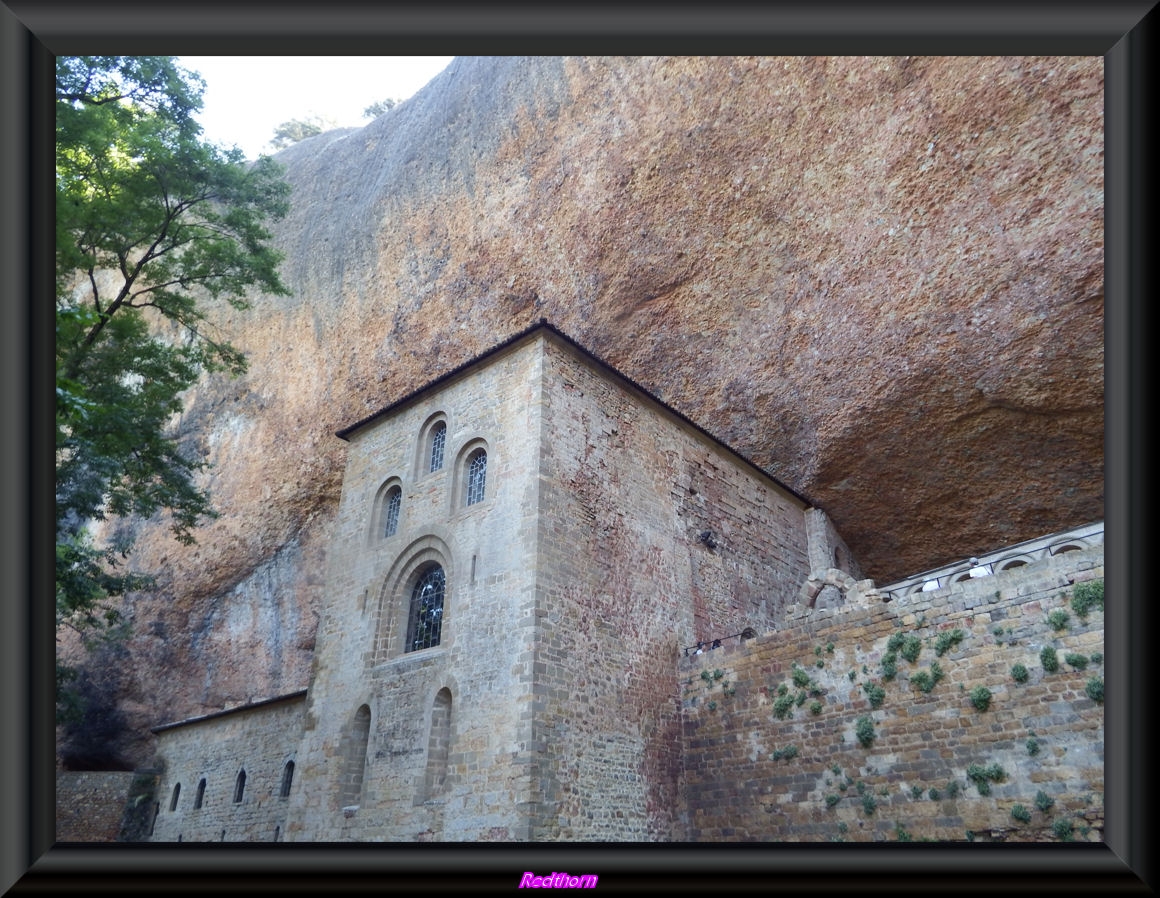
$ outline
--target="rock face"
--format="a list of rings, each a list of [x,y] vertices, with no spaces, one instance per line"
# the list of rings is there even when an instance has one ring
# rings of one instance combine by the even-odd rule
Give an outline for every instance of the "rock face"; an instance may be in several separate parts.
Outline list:
[[[209,484],[221,516],[186,550],[157,521],[139,525],[138,565],[162,572],[160,589],[126,604],[135,632],[118,665],[118,704],[133,730],[300,688],[308,681],[318,598],[346,446],[333,433],[543,317],[825,510],[855,553],[865,576],[884,584],[928,567],[1103,517],[1103,74],[1101,58],[517,58],[457,59],[419,94],[363,128],[312,137],[278,154],[294,187],[292,214],[276,228],[292,298],[254,296],[251,310],[216,314],[223,332],[249,355],[250,373],[237,380],[208,382],[191,393],[181,431],[214,465]],[[135,762],[149,753],[143,740],[124,745]]]

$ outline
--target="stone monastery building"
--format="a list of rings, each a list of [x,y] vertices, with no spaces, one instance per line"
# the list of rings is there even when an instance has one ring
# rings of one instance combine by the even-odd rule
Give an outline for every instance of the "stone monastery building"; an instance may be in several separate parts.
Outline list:
[[[1022,585],[1002,591],[965,573],[940,593],[926,593],[922,582],[886,606],[823,512],[543,321],[336,435],[350,444],[330,554],[311,681],[305,690],[154,728],[162,768],[150,838],[154,841],[671,841],[740,838],[829,838],[819,810],[790,820],[785,802],[821,801],[821,787],[770,761],[750,722],[769,718],[765,691],[820,639],[830,645],[826,711],[819,700],[796,735],[814,739],[823,777],[831,763],[863,764],[853,737],[839,736],[864,698],[855,677],[865,655],[940,595],[977,648],[978,677],[1008,668],[1005,653],[1026,651],[989,634],[993,622],[1042,627],[1040,608],[1077,577],[1017,558]],[[1067,686],[1052,718],[1035,723],[1044,732],[1083,742],[1056,772],[1069,796],[1101,791],[1102,717],[1098,704],[1071,700],[1083,682]],[[948,755],[924,743],[961,697],[948,690],[902,698],[911,723],[881,738],[912,777],[947,778]],[[1045,700],[1029,689],[999,736],[990,721],[964,713],[946,735],[965,765],[981,739],[1012,767],[1029,764],[1022,730]],[[702,642],[714,668],[739,651],[733,674],[743,689],[732,715],[711,710],[734,695],[694,655]],[[1081,580],[1101,573],[1103,551],[1076,544],[1073,566]],[[908,813],[928,813],[932,833],[945,839],[953,809],[910,801]],[[1098,645],[1103,631],[1096,625],[1075,636],[1079,647]],[[813,616],[803,636],[780,631],[804,613]],[[941,660],[961,679],[975,674],[949,654]],[[1085,811],[1098,831],[1102,810],[1088,796]],[[995,804],[990,813],[1009,821],[1008,807]],[[859,826],[858,810],[837,808]],[[1011,790],[1031,781],[1011,774]]]
[[[684,646],[771,629],[814,570],[853,566],[849,552],[820,511],[544,321],[340,433],[350,446],[328,571],[312,682],[301,692],[155,728],[164,768],[153,841],[496,839],[643,840],[675,837],[680,744],[676,667]]]

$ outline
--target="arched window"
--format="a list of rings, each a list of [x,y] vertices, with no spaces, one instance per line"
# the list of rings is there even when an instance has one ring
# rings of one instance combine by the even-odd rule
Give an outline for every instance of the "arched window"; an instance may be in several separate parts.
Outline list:
[[[441,791],[446,779],[451,731],[452,696],[450,690],[444,687],[437,693],[433,704],[424,785],[424,800]]]
[[[384,537],[391,537],[397,533],[401,507],[401,489],[396,485],[388,491],[384,512]]]
[[[194,809],[200,809],[203,805],[206,786],[206,779],[202,778],[199,782],[195,796]]]
[[[173,790],[169,809],[170,813],[176,810],[179,798],[181,787],[180,783],[176,783]]]
[[[234,795],[233,799],[234,803],[240,803],[243,799],[246,781],[246,774],[243,768],[238,774],[236,781]]]
[[[471,505],[483,501],[485,493],[487,462],[487,454],[485,450],[479,449],[472,453],[468,460],[467,477],[466,504]]]
[[[428,472],[434,472],[440,470],[443,466],[445,444],[446,442],[446,424],[443,422],[438,422],[432,430]]]
[[[439,644],[440,639],[445,591],[445,576],[442,566],[432,565],[423,570],[411,591],[410,609],[408,627],[408,636],[405,650],[409,652],[429,648]]]
[[[340,807],[358,806],[361,797],[369,739],[371,719],[370,708],[363,704],[357,711],[349,728],[343,749],[344,767],[339,786]]]
[[[285,763],[280,791],[280,797],[288,797],[290,793],[295,765],[291,759]]]

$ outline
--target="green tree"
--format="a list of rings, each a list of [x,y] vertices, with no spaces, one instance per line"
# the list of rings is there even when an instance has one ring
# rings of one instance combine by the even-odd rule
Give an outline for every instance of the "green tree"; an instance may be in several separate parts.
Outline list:
[[[399,101],[392,98],[388,98],[374,103],[365,108],[362,114],[364,118],[374,119],[382,115],[396,106]]]
[[[247,166],[239,149],[224,150],[203,141],[193,114],[201,108],[202,80],[167,57],[60,57],[56,74],[56,623],[95,637],[116,627],[118,617],[105,600],[148,585],[152,578],[124,569],[132,544],[132,527],[119,525],[111,538],[97,546],[88,531],[89,522],[169,512],[174,536],[188,545],[199,520],[215,516],[208,496],[194,480],[204,465],[173,434],[169,424],[182,407],[182,393],[207,371],[243,372],[244,356],[218,335],[205,315],[206,299],[219,298],[242,310],[250,287],[286,296],[278,271],[281,255],[270,247],[266,225],[287,213],[289,189],[278,166],[266,156]],[[58,688],[76,674],[58,665]],[[58,714],[70,697],[58,689]]]
[[[269,143],[276,149],[283,149],[302,140],[322,133],[337,127],[336,122],[314,115],[304,119],[293,119],[276,126],[274,136]]]

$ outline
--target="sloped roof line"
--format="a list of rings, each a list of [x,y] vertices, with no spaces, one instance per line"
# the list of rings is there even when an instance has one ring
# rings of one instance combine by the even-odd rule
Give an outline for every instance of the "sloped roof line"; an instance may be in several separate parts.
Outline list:
[[[499,342],[484,352],[468,360],[356,422],[334,433],[346,442],[357,431],[405,406],[501,352],[541,331],[549,332],[598,368],[647,397],[668,413],[726,451],[808,507],[817,507],[814,502],[776,478],[747,456],[730,446],[657,396],[652,392],[598,356],[544,318],[540,318],[537,322]]]

